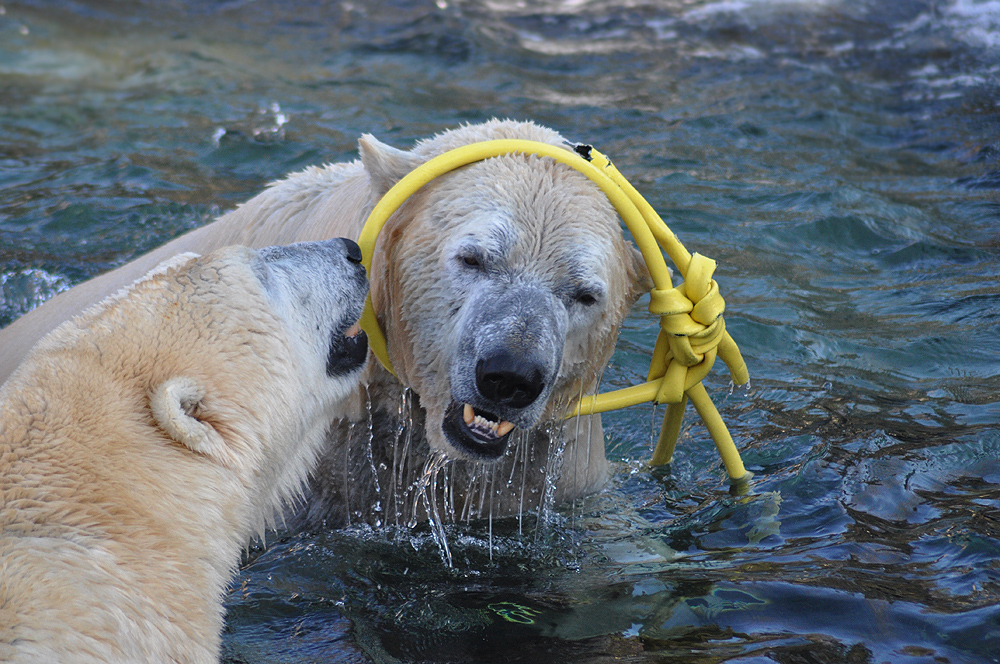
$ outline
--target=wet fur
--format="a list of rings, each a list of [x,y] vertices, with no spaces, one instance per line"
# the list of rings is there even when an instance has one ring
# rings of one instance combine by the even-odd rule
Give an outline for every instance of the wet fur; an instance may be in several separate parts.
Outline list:
[[[450,382],[458,362],[455,344],[470,334],[452,320],[473,314],[453,312],[460,306],[432,289],[443,277],[440,272],[416,270],[464,222],[483,223],[483,215],[498,209],[516,225],[532,220],[543,220],[510,254],[519,279],[549,289],[551,298],[565,298],[552,285],[573,275],[558,274],[565,258],[584,253],[583,269],[603,272],[606,300],[602,315],[564,338],[557,372],[539,405],[520,421],[560,423],[563,409],[575,397],[592,390],[613,350],[619,325],[638,296],[649,288],[648,275],[635,249],[624,243],[616,213],[596,186],[570,168],[540,158],[509,155],[465,167],[418,192],[388,222],[378,242],[371,275],[372,297],[402,384],[373,361],[364,380],[367,389],[356,394],[348,420],[366,428],[368,420],[391,432],[406,424],[397,416],[403,385],[415,391],[427,414],[420,437],[432,449],[452,451],[441,435],[441,416],[452,400]],[[560,134],[532,123],[492,121],[451,130],[422,142],[409,151],[397,150],[366,136],[359,141],[360,161],[306,169],[278,182],[232,212],[115,271],[59,295],[0,332],[0,344],[8,344],[14,357],[42,332],[169,255],[186,250],[203,252],[230,242],[258,246],[342,235],[356,238],[370,209],[386,190],[413,167],[438,154],[471,142],[501,138],[520,138],[567,146]],[[564,472],[555,492],[559,499],[568,499],[597,490],[606,482],[607,468],[600,419],[597,415],[578,426],[570,422],[565,428]],[[344,465],[339,457],[345,445],[344,430],[352,425],[341,423],[334,428],[312,487],[312,499],[303,523],[315,527],[337,524]],[[409,466],[421,466],[427,457],[425,448],[411,445]],[[389,456],[388,439],[376,435],[376,454]],[[0,359],[0,380],[11,370],[11,360]],[[542,490],[536,479],[527,490]]]
[[[345,260],[287,257],[268,264],[258,252],[232,247],[203,258],[183,256],[61,326],[43,340],[0,391],[0,661],[44,663],[171,662],[209,663],[219,661],[225,589],[252,534],[262,533],[268,520],[300,491],[332,419],[343,415],[342,401],[357,384],[362,356],[331,377],[326,358],[345,344],[341,331],[358,318],[366,290],[363,272]]]

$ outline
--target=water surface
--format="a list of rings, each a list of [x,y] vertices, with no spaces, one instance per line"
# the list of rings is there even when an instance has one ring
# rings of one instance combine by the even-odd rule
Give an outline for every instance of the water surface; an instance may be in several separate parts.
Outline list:
[[[1000,659],[1000,464],[1000,279],[1000,3],[995,0],[671,0],[360,2],[178,2],[3,2],[0,11],[0,326],[57,292],[126,261],[230,209],[291,170],[356,157],[356,138],[365,131],[401,148],[445,128],[498,116],[535,120],[601,149],[648,198],[689,249],[717,259],[729,326],[751,369],[751,388],[732,390],[720,369],[707,382],[756,479],[749,494],[732,496],[709,437],[690,414],[671,467],[648,470],[654,414],[644,406],[607,416],[608,453],[616,462],[612,488],[541,523],[494,522],[473,523],[448,531],[454,566],[447,568],[428,529],[291,534],[252,550],[228,600],[227,662],[988,662]],[[643,379],[657,325],[639,304],[628,322],[603,384],[613,388]]]

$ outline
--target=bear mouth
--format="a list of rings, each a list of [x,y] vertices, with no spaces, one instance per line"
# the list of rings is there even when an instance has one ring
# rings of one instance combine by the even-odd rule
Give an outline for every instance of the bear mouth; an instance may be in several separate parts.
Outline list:
[[[453,401],[445,413],[442,429],[448,442],[462,452],[472,457],[485,460],[494,460],[503,455],[506,450],[508,440],[515,424],[502,420],[494,414],[483,409],[477,409],[470,404]]]
[[[365,363],[368,353],[368,341],[367,336],[358,323],[355,323],[342,332],[334,331],[331,336],[331,341],[326,366],[327,375],[331,377],[338,377],[352,372],[362,367]]]

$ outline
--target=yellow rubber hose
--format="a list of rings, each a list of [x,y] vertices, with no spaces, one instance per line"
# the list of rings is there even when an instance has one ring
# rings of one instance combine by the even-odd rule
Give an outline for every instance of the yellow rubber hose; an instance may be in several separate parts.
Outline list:
[[[411,195],[432,180],[461,166],[501,155],[516,153],[549,157],[586,175],[608,198],[629,229],[645,261],[653,281],[649,310],[660,317],[660,332],[655,345],[646,382],[637,386],[582,398],[566,417],[597,413],[647,402],[670,404],[651,463],[661,465],[670,462],[679,432],[685,403],[690,399],[714,440],[731,481],[742,482],[749,478],[726,426],[701,382],[719,356],[728,367],[734,384],[743,385],[750,379],[739,349],[726,330],[723,315],[726,306],[713,277],[716,261],[697,254],[690,254],[646,200],[632,186],[604,155],[589,146],[578,146],[571,150],[539,142],[512,139],[478,142],[446,152],[413,169],[385,194],[370,214],[359,237],[365,269],[370,271],[376,239],[387,220]],[[369,296],[361,322],[368,336],[370,347],[387,370],[394,373],[384,335],[376,319]],[[670,257],[685,281],[674,288],[663,252]]]

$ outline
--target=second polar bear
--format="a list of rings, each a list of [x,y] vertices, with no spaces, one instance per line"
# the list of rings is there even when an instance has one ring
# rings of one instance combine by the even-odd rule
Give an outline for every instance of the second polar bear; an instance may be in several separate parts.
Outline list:
[[[48,663],[137,662],[217,662],[220,652],[224,591],[250,538],[291,498],[300,493],[331,421],[343,415],[345,399],[356,387],[368,351],[365,336],[355,330],[368,286],[355,242],[337,239],[255,250],[232,246],[203,257],[177,256],[126,289],[92,307],[43,338],[0,391],[0,661]]]

